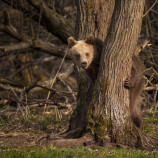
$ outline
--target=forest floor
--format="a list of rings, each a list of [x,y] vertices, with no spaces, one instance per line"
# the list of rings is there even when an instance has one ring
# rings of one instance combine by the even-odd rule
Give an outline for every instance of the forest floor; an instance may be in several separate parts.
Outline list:
[[[69,120],[70,116],[65,116],[66,109],[56,110],[53,108],[49,108],[47,112],[43,113],[44,109],[43,107],[34,107],[29,109],[29,113],[23,113],[23,114],[19,111],[17,111],[17,108],[8,106],[3,106],[5,107],[1,107],[0,111],[0,150],[6,150],[12,148],[16,149],[29,148],[50,148],[55,147],[59,148],[70,147],[83,147],[85,146],[94,149],[98,148],[98,146],[94,145],[94,144],[90,146],[87,142],[86,146],[83,142],[84,138],[80,138],[75,141],[75,139],[62,139],[62,136],[59,136],[59,133],[61,133],[65,131],[68,127]],[[158,137],[158,113],[156,112],[154,113],[145,111],[144,113],[143,111],[143,131],[146,133],[150,134],[150,135]],[[91,140],[84,140],[84,142],[93,141]],[[87,135],[85,139],[88,139]]]

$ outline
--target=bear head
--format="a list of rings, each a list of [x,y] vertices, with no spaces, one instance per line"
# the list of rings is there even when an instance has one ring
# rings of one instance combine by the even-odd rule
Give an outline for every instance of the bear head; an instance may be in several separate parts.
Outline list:
[[[83,40],[77,41],[72,37],[69,37],[68,40],[69,53],[74,63],[81,69],[87,69],[89,67],[93,60],[94,59],[95,51],[94,45],[95,39],[93,35],[89,35],[86,39],[87,40]]]

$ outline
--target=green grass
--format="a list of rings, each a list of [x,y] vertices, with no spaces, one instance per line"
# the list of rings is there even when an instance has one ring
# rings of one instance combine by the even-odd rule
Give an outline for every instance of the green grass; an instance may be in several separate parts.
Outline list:
[[[79,148],[73,149],[69,148],[59,149],[55,149],[51,148],[47,149],[48,148],[40,149],[13,149],[1,148],[0,151],[0,158],[158,158],[158,154],[157,152],[153,152],[140,150],[136,150],[120,149],[111,149],[102,150],[104,149],[95,150],[88,148]]]
[[[48,134],[48,133],[57,132],[64,128],[65,128],[65,130],[68,125],[68,117],[62,118],[62,121],[56,120],[56,117],[54,113],[49,115],[43,115],[37,110],[31,110],[31,114],[26,118],[25,119],[20,115],[9,115],[4,113],[0,118],[0,129],[3,129],[2,134],[3,136],[3,132],[4,130],[4,135],[1,139],[0,144],[4,144],[4,146],[0,145],[0,158],[158,158],[158,151],[156,152],[149,151],[143,150],[121,149],[104,149],[95,150],[88,148],[74,148],[76,149],[69,148],[65,148],[61,149],[53,148],[53,145],[48,148],[43,148],[37,147],[38,143],[34,145],[38,148],[34,148],[30,149],[30,142],[27,143],[25,149],[20,146],[23,142],[19,144],[19,140],[16,141],[15,136],[9,138],[14,138],[8,142],[8,140],[7,136],[5,141],[5,132],[8,132],[8,126],[10,131],[10,134],[15,133],[21,135],[21,133],[26,133],[29,135],[24,135],[28,140],[34,138],[30,136],[35,136],[33,141],[32,139],[32,143],[33,142],[37,140],[36,133],[37,135],[41,134],[42,137],[45,132]],[[153,115],[152,113],[150,114],[145,114],[143,118],[143,129],[146,133],[154,135],[158,134],[157,130],[158,124],[158,116],[157,114]],[[14,139],[14,145],[12,142]],[[7,144],[9,145],[7,147],[6,144]],[[15,145],[14,147],[12,146]],[[23,149],[18,149],[21,148]]]
[[[149,113],[144,113],[143,116],[144,121],[156,124],[158,124],[158,112],[155,113],[151,112],[152,113],[147,112]]]
[[[143,115],[143,130],[149,134],[155,136],[153,135],[158,136],[158,129],[157,131],[158,127],[158,113],[152,114],[154,113],[147,113]]]

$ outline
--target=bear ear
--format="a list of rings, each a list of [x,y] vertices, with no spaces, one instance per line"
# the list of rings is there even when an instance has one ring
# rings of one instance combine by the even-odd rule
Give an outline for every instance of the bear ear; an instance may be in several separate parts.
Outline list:
[[[85,42],[88,44],[94,45],[95,39],[93,35],[91,33],[87,38]]]
[[[68,40],[68,47],[71,48],[76,44],[77,44],[77,40],[76,42],[75,39],[73,37],[69,37]]]

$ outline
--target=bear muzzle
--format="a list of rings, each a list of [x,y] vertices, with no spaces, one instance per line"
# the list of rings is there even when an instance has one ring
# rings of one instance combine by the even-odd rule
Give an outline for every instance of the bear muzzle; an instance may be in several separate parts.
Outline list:
[[[85,61],[81,63],[81,67],[85,69],[87,66],[87,61],[86,63]]]

